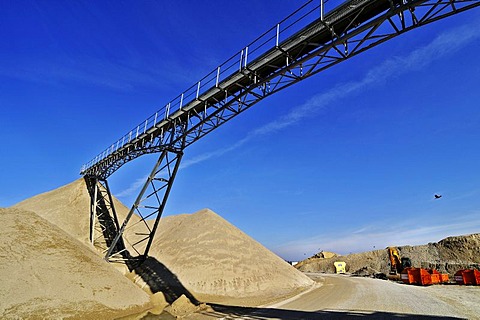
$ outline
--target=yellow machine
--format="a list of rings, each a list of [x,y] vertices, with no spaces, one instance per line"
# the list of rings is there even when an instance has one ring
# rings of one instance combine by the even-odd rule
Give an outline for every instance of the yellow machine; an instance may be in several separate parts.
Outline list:
[[[336,269],[336,273],[338,274],[342,273],[342,274],[346,273],[346,263],[341,261],[337,261],[333,263]]]
[[[401,260],[400,256],[396,247],[389,247],[387,248],[388,252],[390,261],[390,274],[397,274],[404,270],[403,269],[400,260]]]
[[[386,277],[392,280],[399,280],[400,274],[405,268],[413,266],[412,265],[411,261],[409,258],[405,257],[400,257],[400,256],[396,247],[388,247],[387,249],[389,257],[390,263],[390,275]]]

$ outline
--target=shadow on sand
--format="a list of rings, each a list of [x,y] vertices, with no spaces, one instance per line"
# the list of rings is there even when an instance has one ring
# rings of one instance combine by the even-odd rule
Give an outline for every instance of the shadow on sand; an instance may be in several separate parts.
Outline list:
[[[183,285],[178,279],[176,275],[173,273],[164,265],[156,259],[152,257],[147,257],[140,265],[133,265],[130,271],[134,271],[138,275],[149,285],[150,289],[153,293],[159,292],[163,293],[168,303],[171,303],[178,299],[181,295],[185,295],[193,303],[197,305],[200,303]]]

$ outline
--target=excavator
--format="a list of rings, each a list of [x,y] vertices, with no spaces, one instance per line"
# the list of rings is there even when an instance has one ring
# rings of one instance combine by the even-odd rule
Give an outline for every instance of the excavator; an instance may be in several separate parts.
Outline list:
[[[409,258],[400,256],[396,247],[387,247],[390,263],[390,272],[387,276],[388,280],[402,281],[403,283],[421,285],[429,285],[441,283],[449,283],[449,275],[445,273],[441,274],[437,270],[433,269],[413,268],[411,260]]]
[[[393,280],[400,280],[400,274],[405,268],[413,266],[412,265],[411,261],[409,258],[405,257],[400,257],[400,256],[396,247],[387,247],[387,249],[390,261],[390,272],[389,276],[386,277]]]

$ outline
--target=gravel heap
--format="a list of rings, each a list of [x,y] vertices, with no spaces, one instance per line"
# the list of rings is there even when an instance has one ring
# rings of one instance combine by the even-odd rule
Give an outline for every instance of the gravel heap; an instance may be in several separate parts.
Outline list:
[[[150,256],[142,266],[134,270],[134,274],[125,274],[151,294],[163,292],[167,302],[171,304],[183,295],[193,302],[212,302],[225,304],[256,305],[291,296],[309,288],[314,284],[312,280],[297,270],[266,248],[212,211],[205,209],[193,214],[184,214],[162,218],[153,244],[149,252]],[[88,240],[89,232],[89,221],[90,199],[84,180],[80,179],[67,185],[23,201],[14,207],[33,211],[57,226],[93,250]],[[115,207],[121,224],[129,209],[114,198]],[[125,236],[129,243],[134,243],[138,233],[135,227],[126,231]],[[125,267],[122,272],[128,272]]]
[[[204,209],[192,214],[187,214],[167,217],[161,220],[157,237],[153,244],[150,254],[164,264],[198,300],[225,304],[248,305],[256,305],[263,304],[293,295],[312,286],[312,280],[243,232],[209,209]]]

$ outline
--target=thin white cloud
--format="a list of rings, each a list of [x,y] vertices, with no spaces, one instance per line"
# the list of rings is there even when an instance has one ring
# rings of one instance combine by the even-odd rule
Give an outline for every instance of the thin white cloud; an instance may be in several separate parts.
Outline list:
[[[394,224],[390,220],[388,223],[384,221],[368,225],[358,230],[352,231],[347,230],[338,232],[338,228],[334,228],[331,232],[328,231],[321,235],[292,241],[273,249],[273,251],[279,255],[288,259],[294,259],[303,258],[303,253],[310,256],[319,251],[319,249],[329,251],[345,254],[365,251],[384,248],[391,245],[399,246],[402,245],[416,245],[439,241],[445,237],[464,234],[477,233],[480,231],[480,212],[474,212],[464,215],[449,215],[456,218],[444,219],[426,219],[429,217],[416,217],[416,219],[405,222]],[[428,221],[428,226],[418,222],[422,221]],[[436,223],[436,221],[447,221],[444,223]]]
[[[116,197],[121,198],[123,198],[131,196],[137,192],[145,183],[148,177],[148,175],[145,176],[136,180],[127,188],[123,190],[116,194]]]
[[[185,160],[180,166],[180,170],[183,169],[187,168],[198,163],[203,162],[211,158],[213,158],[221,156],[224,154],[239,148],[240,147],[247,142],[250,138],[248,136],[244,138],[229,146],[224,148],[218,149],[214,151],[202,154],[193,158]]]
[[[64,56],[57,56],[54,61],[49,58],[45,59],[38,59],[34,61],[16,61],[16,63],[3,63],[0,67],[0,75],[27,81],[50,84],[55,83],[72,82],[108,88],[116,90],[126,91],[130,91],[139,86],[162,87],[167,85],[160,80],[159,71],[157,75],[151,70],[145,72],[132,66],[117,64],[107,61],[93,58],[71,59]]]

